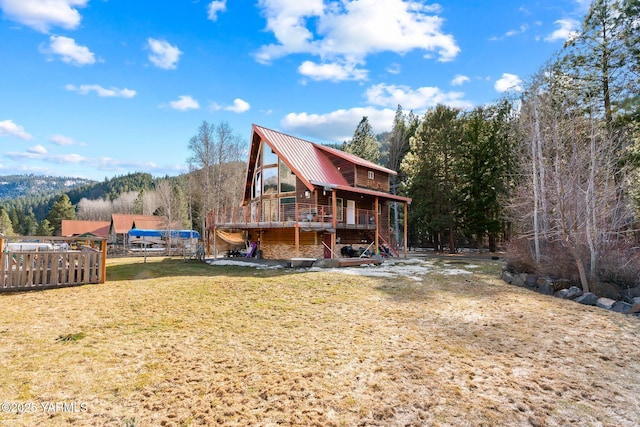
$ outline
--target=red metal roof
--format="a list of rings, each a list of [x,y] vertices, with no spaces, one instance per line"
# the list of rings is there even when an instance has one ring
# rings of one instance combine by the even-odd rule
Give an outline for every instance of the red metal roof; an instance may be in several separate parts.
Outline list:
[[[109,235],[110,221],[96,221],[74,220],[62,220],[61,235],[65,237],[80,235],[88,233],[101,237],[108,237]]]
[[[133,228],[134,224],[140,223],[147,221],[156,224],[160,223],[160,221],[166,221],[166,218],[162,217],[147,215],[116,214],[112,214],[112,218],[111,223],[113,232],[117,234],[122,234],[127,233]],[[146,226],[150,224],[145,223]]]
[[[344,178],[336,169],[325,155],[318,148],[316,144],[279,132],[258,126],[254,124],[254,131],[258,133],[261,137],[287,165],[304,183],[310,190],[314,188],[310,181],[314,181],[337,185],[349,185]]]
[[[266,142],[283,162],[293,171],[309,190],[313,190],[314,186],[332,186],[339,189],[383,197],[410,203],[412,199],[393,194],[361,188],[351,186],[328,158],[327,154],[342,158],[353,164],[390,174],[397,175],[395,171],[389,169],[346,152],[308,141],[253,124],[253,134],[259,135],[260,139]],[[252,136],[252,144],[256,144],[260,141]],[[247,190],[250,185],[247,174]],[[252,154],[256,148],[252,147]]]

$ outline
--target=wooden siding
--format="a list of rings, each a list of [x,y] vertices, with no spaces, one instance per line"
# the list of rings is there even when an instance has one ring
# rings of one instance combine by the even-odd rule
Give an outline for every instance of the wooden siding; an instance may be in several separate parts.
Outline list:
[[[355,165],[347,160],[331,154],[330,153],[326,153],[327,158],[330,160],[333,165],[342,175],[349,185],[353,186],[355,182]]]
[[[362,166],[356,165],[356,173],[355,186],[361,187],[384,192],[389,192],[389,174],[381,171],[375,170],[370,169]],[[373,172],[374,176],[374,179],[369,179],[369,172]]]

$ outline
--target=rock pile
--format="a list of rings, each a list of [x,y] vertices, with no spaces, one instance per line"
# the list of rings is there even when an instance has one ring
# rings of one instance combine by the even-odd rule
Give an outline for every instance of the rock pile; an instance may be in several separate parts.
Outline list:
[[[582,289],[572,285],[569,281],[562,279],[557,279],[525,273],[514,273],[506,270],[502,270],[501,279],[510,284],[521,287],[527,288],[546,295],[552,295],[555,297],[574,301],[581,304],[594,306],[616,312],[631,315],[640,316],[640,295],[634,295],[638,292],[629,292],[629,296],[625,298],[627,300],[616,300],[605,297],[600,297],[590,292],[583,293]]]

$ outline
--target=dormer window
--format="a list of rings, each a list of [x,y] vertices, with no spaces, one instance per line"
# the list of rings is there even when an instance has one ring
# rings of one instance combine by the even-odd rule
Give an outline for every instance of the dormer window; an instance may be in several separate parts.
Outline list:
[[[368,171],[368,178],[369,180],[373,180],[374,178],[374,172],[372,171]]]

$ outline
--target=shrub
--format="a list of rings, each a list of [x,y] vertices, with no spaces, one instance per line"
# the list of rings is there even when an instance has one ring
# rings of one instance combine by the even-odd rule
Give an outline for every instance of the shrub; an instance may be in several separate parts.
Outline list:
[[[505,258],[509,270],[513,272],[531,273],[569,280],[574,283],[579,283],[579,273],[574,259],[563,242],[557,241],[543,241],[540,248],[541,256],[540,262],[535,261],[533,242],[525,238],[513,239],[508,243]],[[596,282],[604,282],[614,284],[621,289],[630,288],[640,285],[640,248],[627,243],[623,242],[606,245],[600,248],[596,270]],[[584,263],[587,274],[590,270],[590,261],[588,248],[584,244],[578,251]]]

